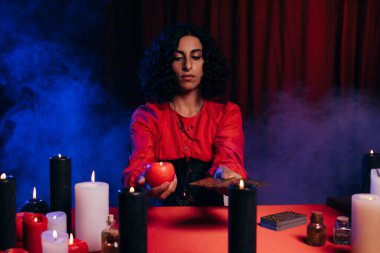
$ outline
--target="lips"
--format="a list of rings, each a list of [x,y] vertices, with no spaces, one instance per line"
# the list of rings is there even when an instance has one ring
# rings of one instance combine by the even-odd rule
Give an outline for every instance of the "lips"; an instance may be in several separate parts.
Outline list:
[[[182,75],[181,78],[183,81],[191,81],[196,77],[193,75]]]

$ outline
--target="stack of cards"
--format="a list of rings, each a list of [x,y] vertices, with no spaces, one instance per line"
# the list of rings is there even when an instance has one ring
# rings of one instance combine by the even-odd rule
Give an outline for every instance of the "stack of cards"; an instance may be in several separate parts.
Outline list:
[[[306,215],[298,213],[291,211],[284,211],[286,212],[277,213],[261,217],[260,225],[267,228],[274,230],[279,231],[294,227],[301,225],[306,224]]]

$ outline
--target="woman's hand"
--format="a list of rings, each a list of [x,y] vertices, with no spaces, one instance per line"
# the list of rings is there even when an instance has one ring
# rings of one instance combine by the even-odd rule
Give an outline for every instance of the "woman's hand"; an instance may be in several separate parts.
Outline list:
[[[139,181],[138,179],[138,184],[143,186],[147,191],[149,196],[151,196],[156,197],[161,199],[165,199],[171,195],[175,190],[177,185],[177,177],[175,176],[174,180],[171,182],[165,182],[162,184],[156,187],[151,188],[146,182],[145,177],[146,176],[140,176]]]
[[[220,165],[216,170],[213,176],[213,178],[226,179],[231,179],[236,178],[241,179],[242,177],[241,175],[235,172],[227,167],[223,165]]]

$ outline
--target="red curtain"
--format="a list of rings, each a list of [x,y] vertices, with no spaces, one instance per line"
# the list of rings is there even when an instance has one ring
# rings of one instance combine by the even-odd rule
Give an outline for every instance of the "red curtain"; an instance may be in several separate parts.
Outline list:
[[[150,0],[112,0],[108,7],[105,80],[104,82],[109,91],[129,105],[133,106],[143,103],[142,95],[139,91],[137,74],[138,64],[143,52],[166,25],[177,23],[192,23],[202,26],[211,33],[226,56],[231,61],[232,77],[228,84],[225,98],[238,103],[244,115],[260,116],[276,99],[278,92],[292,92],[296,91],[297,95],[310,102],[318,101],[326,94],[333,93],[340,96],[353,90],[378,96],[380,89],[380,33],[379,29],[380,1],[374,0],[290,0],[286,1],[276,0]]]

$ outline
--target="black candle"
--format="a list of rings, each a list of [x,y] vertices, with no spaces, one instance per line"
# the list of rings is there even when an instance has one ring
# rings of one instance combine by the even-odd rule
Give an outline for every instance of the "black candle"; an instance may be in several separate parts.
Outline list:
[[[254,253],[256,252],[256,230],[257,208],[256,188],[252,185],[244,185],[244,181],[240,180],[240,185],[230,185],[229,190],[228,225],[228,253],[241,253],[245,252]]]
[[[49,212],[49,208],[48,204],[44,200],[38,199],[36,197],[36,189],[34,186],[33,193],[33,198],[26,201],[21,210],[23,212],[41,213],[45,214]]]
[[[16,235],[16,200],[15,181],[13,177],[9,175],[8,176],[4,173],[2,173],[0,179],[0,250],[4,250],[4,249],[16,247],[17,236]]]
[[[72,200],[71,161],[71,157],[64,156],[60,155],[54,157],[50,157],[50,207],[51,211],[62,211],[66,213],[67,219],[67,231],[68,233],[72,232],[71,226],[72,222],[72,212],[71,214],[72,206]]]
[[[378,153],[374,153],[372,149],[369,153],[363,154],[362,161],[362,172],[361,179],[362,177],[361,184],[362,182],[361,188],[361,192],[364,193],[369,193],[370,187],[370,179],[371,169],[376,168],[380,168],[380,154]]]
[[[120,252],[127,253],[143,253],[147,252],[147,201],[146,192],[136,189],[136,192],[132,186],[131,188],[123,188],[118,191],[119,205],[119,215],[118,213],[119,221],[119,228],[120,248]]]

